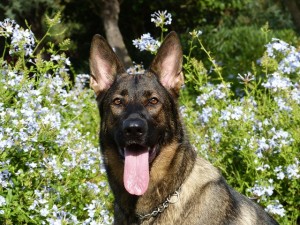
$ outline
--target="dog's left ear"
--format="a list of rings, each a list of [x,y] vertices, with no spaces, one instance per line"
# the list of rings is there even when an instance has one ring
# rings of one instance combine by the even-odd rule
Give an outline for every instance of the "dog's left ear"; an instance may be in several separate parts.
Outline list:
[[[158,76],[159,80],[164,87],[173,95],[178,97],[180,89],[184,82],[184,79],[182,71],[182,67],[183,55],[181,46],[179,38],[175,32],[170,32],[166,37],[159,49],[155,57],[150,66],[150,70]]]

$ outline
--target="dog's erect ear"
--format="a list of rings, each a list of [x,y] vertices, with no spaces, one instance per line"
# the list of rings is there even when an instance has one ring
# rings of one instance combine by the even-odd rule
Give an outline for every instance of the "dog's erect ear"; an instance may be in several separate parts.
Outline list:
[[[91,73],[90,84],[97,96],[102,92],[106,90],[110,87],[114,80],[117,74],[125,72],[124,68],[120,62],[117,56],[104,38],[96,33],[93,38],[90,51],[90,69]]]
[[[150,71],[154,72],[158,77],[162,85],[173,95],[178,96],[180,88],[184,81],[182,70],[182,62],[183,60],[181,44],[177,35],[175,32],[170,32],[166,37],[162,44],[158,50],[157,54],[152,62],[150,66]]]

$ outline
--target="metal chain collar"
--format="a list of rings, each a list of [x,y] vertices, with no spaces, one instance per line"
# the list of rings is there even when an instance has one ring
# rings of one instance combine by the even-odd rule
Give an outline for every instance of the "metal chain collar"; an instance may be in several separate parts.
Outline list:
[[[161,213],[171,204],[176,204],[174,203],[178,202],[180,195],[181,187],[174,192],[174,193],[169,195],[166,200],[166,201],[158,205],[158,207],[154,209],[151,213],[147,214],[137,214],[137,215],[141,222],[142,221],[146,219],[148,219],[152,217],[156,217],[159,213]],[[174,198],[176,199],[171,199]]]

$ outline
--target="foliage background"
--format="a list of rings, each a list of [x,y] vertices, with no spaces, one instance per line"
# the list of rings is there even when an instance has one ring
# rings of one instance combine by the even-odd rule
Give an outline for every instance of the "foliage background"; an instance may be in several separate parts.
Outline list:
[[[148,54],[140,53],[132,46],[132,41],[144,33],[149,32],[155,36],[159,36],[159,32],[150,20],[151,13],[158,10],[167,10],[173,15],[173,21],[169,30],[174,30],[180,34],[186,34],[194,29],[200,29],[206,33],[204,42],[208,49],[215,53],[217,62],[226,60],[225,72],[229,75],[234,72],[248,72],[244,69],[264,51],[261,44],[265,39],[257,31],[267,23],[274,34],[278,38],[284,37],[285,40],[297,45],[296,28],[284,1],[276,0],[229,0],[225,1],[217,0],[209,0],[201,1],[197,0],[173,1],[160,1],[140,0],[136,1],[124,0],[120,4],[119,27],[130,55],[137,64],[143,62],[146,68],[151,59]],[[66,37],[70,38],[73,44],[69,52],[72,61],[77,72],[86,72],[88,68],[88,59],[90,40],[95,33],[105,35],[99,12],[103,3],[99,0],[29,0],[25,2],[21,0],[10,1],[6,0],[0,2],[0,19],[2,20],[6,17],[16,20],[20,25],[25,26],[24,20],[28,20],[32,30],[38,38],[42,37],[46,28],[44,23],[46,14],[52,16],[59,10],[62,14],[62,24],[56,28],[65,31],[64,35],[60,35],[55,37],[57,44]]]

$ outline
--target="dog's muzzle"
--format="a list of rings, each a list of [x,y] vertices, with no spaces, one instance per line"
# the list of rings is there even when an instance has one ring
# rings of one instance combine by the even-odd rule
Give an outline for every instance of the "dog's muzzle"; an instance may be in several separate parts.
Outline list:
[[[137,117],[139,116],[135,114],[131,114],[127,119],[123,121],[122,127],[122,131],[125,139],[126,139],[126,142],[136,142],[136,144],[140,144],[145,141],[145,137],[148,131],[148,127],[147,123],[144,119]],[[130,143],[125,143],[128,144]]]
[[[158,151],[158,147],[157,143],[153,144],[150,144],[147,139],[149,135],[148,132],[148,125],[146,120],[140,117],[140,115],[136,113],[129,115],[122,123],[121,129],[122,135],[122,143],[119,147],[120,154],[124,157],[124,169],[123,180],[125,189],[132,195],[141,195],[145,193],[148,187],[149,179],[149,168],[151,163],[155,158]]]

